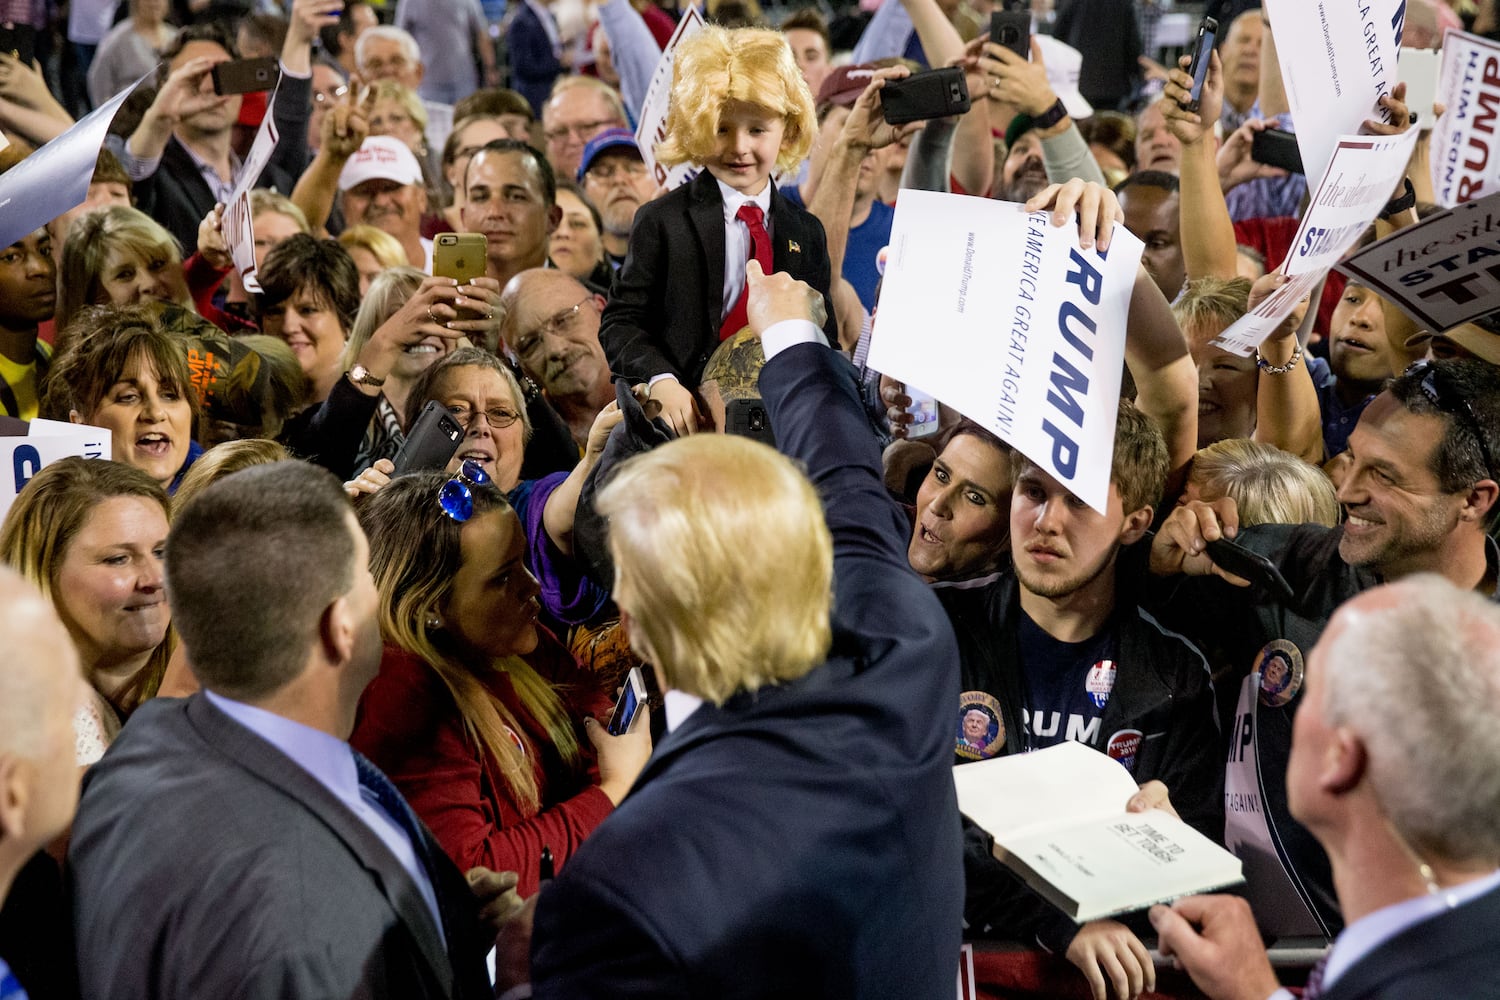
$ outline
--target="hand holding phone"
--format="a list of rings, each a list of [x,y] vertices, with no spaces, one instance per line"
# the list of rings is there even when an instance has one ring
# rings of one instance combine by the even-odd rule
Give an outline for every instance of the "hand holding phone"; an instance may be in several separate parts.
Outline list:
[[[273,90],[276,86],[279,78],[279,61],[271,56],[266,58],[233,60],[215,64],[211,70],[214,92],[221,96]]]
[[[631,730],[647,701],[647,693],[641,669],[637,666],[631,668],[627,674],[619,696],[607,727],[607,731],[614,736],[622,735]]]
[[[1251,143],[1250,156],[1255,162],[1279,168],[1297,174],[1305,173],[1300,151],[1295,134],[1277,128],[1266,128],[1254,133]]]
[[[1003,9],[994,10],[991,15],[990,30],[990,41],[1006,48],[1023,59],[1030,59],[1030,42],[1032,19],[1029,0],[1007,0]]]
[[[464,438],[463,428],[441,402],[433,400],[428,402],[408,433],[394,460],[394,476],[420,471],[445,469]]]
[[[1192,59],[1187,71],[1192,80],[1188,101],[1181,104],[1183,110],[1194,113],[1200,111],[1202,90],[1208,73],[1217,36],[1218,28],[1218,21],[1211,17],[1204,17],[1200,23]]]
[[[1257,586],[1281,603],[1290,603],[1296,595],[1277,567],[1266,557],[1226,538],[1206,542],[1205,552],[1218,567],[1244,579]]]
[[[963,114],[972,107],[963,69],[955,66],[915,73],[903,79],[888,80],[880,93],[882,115],[888,124],[895,125]]]

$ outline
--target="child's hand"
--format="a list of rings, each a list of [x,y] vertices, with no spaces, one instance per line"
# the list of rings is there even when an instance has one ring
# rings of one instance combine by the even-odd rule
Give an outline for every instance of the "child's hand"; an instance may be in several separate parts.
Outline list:
[[[675,378],[664,378],[651,387],[650,398],[660,404],[661,410],[660,416],[668,422],[679,437],[696,433],[700,426],[701,415],[692,393],[678,382]]]

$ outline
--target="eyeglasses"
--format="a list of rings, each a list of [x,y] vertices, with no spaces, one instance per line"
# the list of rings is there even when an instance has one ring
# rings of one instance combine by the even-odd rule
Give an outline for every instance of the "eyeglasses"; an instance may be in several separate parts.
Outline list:
[[[515,347],[516,354],[523,360],[529,359],[539,351],[548,335],[555,335],[572,328],[584,305],[593,301],[592,296],[588,296],[571,307],[554,315],[518,338]]]
[[[520,417],[519,413],[503,407],[493,407],[486,410],[472,410],[465,406],[449,407],[450,414],[466,433],[473,425],[476,419],[482,415],[492,429],[501,429],[513,425]]]
[[[620,178],[633,179],[646,175],[649,171],[643,161],[631,159],[621,159],[617,157],[590,167],[584,177],[606,184]]]
[[[1441,377],[1441,369],[1428,360],[1415,362],[1405,373],[1411,376],[1423,375],[1418,388],[1434,408],[1457,418],[1474,438],[1479,448],[1487,477],[1494,475],[1495,464],[1480,421],[1469,399],[1460,393],[1453,391]]]
[[[544,136],[547,141],[554,142],[562,140],[569,136],[580,142],[585,142],[597,132],[605,127],[620,124],[614,119],[602,120],[555,127],[544,131]]]
[[[322,91],[315,91],[313,94],[313,102],[318,105],[332,104],[349,93],[349,87],[341,85],[328,92]]]
[[[439,504],[444,514],[457,523],[463,523],[469,520],[474,512],[474,501],[472,487],[490,487],[492,482],[479,463],[473,460],[465,460],[456,474],[441,487],[438,497]]]

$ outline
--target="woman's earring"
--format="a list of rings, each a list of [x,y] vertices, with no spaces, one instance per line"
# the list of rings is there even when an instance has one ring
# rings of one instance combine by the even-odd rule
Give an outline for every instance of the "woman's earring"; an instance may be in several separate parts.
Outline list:
[[[436,630],[442,628],[442,620],[435,615],[430,615],[426,620],[426,626],[428,630]]]

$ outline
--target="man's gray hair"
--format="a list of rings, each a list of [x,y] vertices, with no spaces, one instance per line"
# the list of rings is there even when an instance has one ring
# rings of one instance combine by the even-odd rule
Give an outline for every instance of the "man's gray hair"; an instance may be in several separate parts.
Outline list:
[[[390,25],[378,25],[362,31],[356,44],[356,64],[362,73],[365,68],[367,50],[370,43],[383,39],[398,42],[402,47],[403,54],[415,65],[422,64],[420,48],[414,37],[404,29]]]
[[[1368,749],[1370,782],[1394,828],[1422,856],[1459,863],[1500,859],[1500,725],[1500,607],[1474,592],[1462,590],[1438,575],[1423,573],[1388,587],[1394,606],[1348,608],[1340,613],[1345,625],[1327,651],[1324,713],[1329,726],[1346,726],[1357,732]]]

